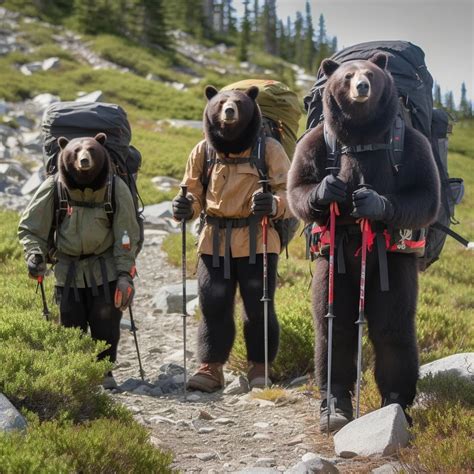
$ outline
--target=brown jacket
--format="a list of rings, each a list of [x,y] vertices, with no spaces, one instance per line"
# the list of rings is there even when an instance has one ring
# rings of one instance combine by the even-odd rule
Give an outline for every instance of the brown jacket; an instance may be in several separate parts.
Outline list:
[[[248,163],[241,163],[234,165],[216,163],[212,169],[206,194],[205,195],[201,180],[204,168],[206,141],[204,140],[196,145],[189,156],[184,177],[181,183],[188,186],[188,195],[191,194],[193,201],[193,219],[197,218],[203,209],[209,216],[233,218],[245,218],[251,216],[252,195],[261,188],[258,171]],[[273,219],[278,219],[291,216],[286,197],[286,188],[287,176],[290,166],[289,159],[280,143],[274,139],[266,138],[265,158],[269,182],[277,202],[277,211]],[[236,257],[244,257],[249,256],[249,232],[248,227],[232,229],[231,246],[231,256]],[[200,235],[198,246],[198,253],[212,255],[212,227],[206,224]],[[275,229],[270,228],[268,234],[268,253],[280,253],[281,248],[278,234]],[[259,224],[257,238],[257,253],[262,253],[262,230]],[[220,256],[224,256],[224,237],[225,229],[220,229]],[[235,155],[230,154],[228,158],[249,157],[252,151],[250,148],[239,154]]]

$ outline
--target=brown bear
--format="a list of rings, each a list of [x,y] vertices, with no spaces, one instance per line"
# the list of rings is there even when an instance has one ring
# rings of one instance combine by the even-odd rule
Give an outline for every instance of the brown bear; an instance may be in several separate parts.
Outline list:
[[[288,209],[286,198],[286,179],[290,162],[280,142],[262,135],[260,110],[255,100],[258,94],[258,87],[251,87],[244,92],[234,91],[219,92],[209,85],[205,91],[208,102],[203,115],[206,139],[196,145],[189,157],[182,183],[188,187],[188,196],[177,196],[173,202],[174,217],[179,220],[193,219],[202,215],[202,226],[198,246],[198,290],[202,315],[198,337],[198,349],[201,366],[189,381],[189,388],[212,392],[224,386],[223,366],[228,360],[235,336],[234,307],[236,291],[239,286],[244,308],[244,333],[249,364],[248,378],[251,386],[265,385],[264,359],[264,307],[261,301],[263,293],[262,218],[279,219],[286,216]],[[277,231],[271,225],[268,229],[268,290],[270,298],[268,317],[268,356],[271,363],[274,359],[278,349],[279,327],[273,303],[280,241]],[[265,160],[269,190],[263,187],[260,175],[254,160]]]
[[[321,66],[328,79],[323,98],[324,122],[306,134],[298,144],[290,172],[288,185],[290,206],[294,213],[308,223],[315,222],[321,226],[328,224],[330,202],[338,202],[340,214],[336,219],[336,270],[334,280],[334,320],[331,400],[335,402],[329,424],[331,430],[338,429],[352,418],[351,396],[356,378],[357,327],[360,272],[361,231],[357,220],[364,218],[369,219],[376,236],[386,236],[401,229],[418,230],[430,224],[436,217],[440,199],[439,177],[429,142],[423,135],[407,125],[405,133],[401,168],[394,169],[388,150],[383,147],[366,147],[371,144],[388,144],[392,127],[398,110],[398,98],[392,77],[386,69],[387,55],[378,54],[368,61],[353,61],[340,65],[332,60],[325,60]],[[366,307],[369,336],[375,351],[375,377],[384,405],[397,402],[405,409],[413,402],[418,375],[418,360],[415,327],[415,316],[418,288],[417,264],[415,253],[386,252],[385,244],[376,249],[368,252],[366,278]],[[317,261],[312,287],[314,320],[316,335],[316,373],[321,389],[325,394],[327,379],[327,348],[328,278],[329,265],[327,252],[322,252]],[[326,133],[335,136],[340,154],[330,158],[324,135],[326,126]],[[327,400],[325,395],[321,407],[321,429],[327,429]],[[389,291],[383,291],[379,279],[388,271]],[[387,268],[380,264],[386,254]]]
[[[21,218],[19,226],[19,236],[25,252],[29,275],[33,278],[42,277],[46,270],[47,257],[54,251],[56,288],[56,298],[59,305],[61,324],[67,327],[79,327],[85,332],[89,327],[93,338],[104,341],[110,346],[98,356],[115,362],[120,334],[120,321],[122,313],[132,302],[134,291],[135,256],[139,238],[139,232],[133,200],[129,188],[120,178],[114,177],[109,155],[105,147],[106,135],[101,132],[94,137],[86,137],[69,140],[63,137],[59,138],[60,154],[58,158],[58,175],[48,177],[35,194]],[[108,388],[116,386],[110,373],[103,384]],[[51,249],[51,234],[53,230],[54,244]]]

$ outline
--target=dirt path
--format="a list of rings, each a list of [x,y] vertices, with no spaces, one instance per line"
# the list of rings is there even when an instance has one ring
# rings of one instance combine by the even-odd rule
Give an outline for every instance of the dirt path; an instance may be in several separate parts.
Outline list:
[[[288,390],[285,399],[275,402],[257,399],[251,394],[225,395],[221,392],[211,395],[195,392],[184,401],[182,393],[182,374],[177,366],[162,366],[168,363],[182,364],[182,321],[179,314],[162,314],[153,306],[153,297],[160,286],[180,282],[180,271],[168,264],[161,248],[164,232],[158,231],[147,231],[146,245],[139,258],[138,267],[140,278],[134,311],[146,377],[150,385],[138,385],[138,368],[132,334],[123,329],[119,352],[119,364],[114,373],[118,382],[130,387],[129,391],[113,394],[115,398],[131,409],[137,419],[151,429],[153,442],[159,446],[171,449],[175,455],[175,468],[182,472],[195,473],[235,472],[247,468],[267,468],[266,472],[282,472],[300,462],[303,455],[312,452],[331,460],[341,472],[369,472],[374,467],[388,461],[384,460],[368,463],[366,459],[347,461],[335,458],[332,441],[317,431],[318,402],[307,392]],[[188,318],[188,366],[190,371],[196,367],[195,348],[197,324],[194,317]],[[160,393],[159,382],[165,380],[173,380],[170,393]],[[234,380],[237,374],[226,374],[228,381]],[[166,371],[175,377],[167,379]]]

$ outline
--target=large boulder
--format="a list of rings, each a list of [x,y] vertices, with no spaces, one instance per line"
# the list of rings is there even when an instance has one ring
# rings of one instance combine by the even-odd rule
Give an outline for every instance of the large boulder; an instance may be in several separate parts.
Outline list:
[[[16,430],[24,430],[27,425],[26,421],[22,415],[18,411],[8,399],[6,396],[0,393],[0,432],[8,432]]]
[[[439,359],[421,366],[419,371],[420,379],[430,375],[445,374],[449,373],[470,380],[474,382],[474,352],[462,353],[456,354]]]
[[[342,428],[334,437],[335,450],[337,455],[343,457],[348,458],[356,456],[388,456],[394,454],[398,449],[407,445],[409,440],[409,426],[403,411],[399,404],[392,404],[374,411],[351,422]]]
[[[82,95],[75,100],[77,102],[99,102],[103,100],[104,98],[103,92],[100,90],[95,91],[90,93],[86,93]]]
[[[156,309],[160,310],[164,313],[182,313],[182,307],[183,298],[182,287],[182,283],[178,284],[169,285],[159,288],[153,300],[153,304]],[[197,297],[197,280],[187,280],[186,295],[186,301],[189,302]]]

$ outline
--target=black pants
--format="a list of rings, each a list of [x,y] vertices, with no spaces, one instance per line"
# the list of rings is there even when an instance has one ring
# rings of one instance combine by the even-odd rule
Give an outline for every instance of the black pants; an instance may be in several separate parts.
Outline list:
[[[199,357],[202,362],[214,362],[225,363],[228,359],[235,339],[234,306],[236,290],[238,284],[244,307],[244,335],[247,351],[247,357],[249,361],[263,363],[265,358],[264,349],[264,307],[261,300],[263,293],[263,255],[257,254],[255,264],[249,264],[249,257],[231,258],[231,279],[224,279],[224,258],[220,257],[220,264],[219,268],[213,268],[211,255],[201,255],[198,264],[198,288],[201,311],[203,315],[198,332],[198,349]],[[269,361],[274,361],[278,349],[279,327],[274,307],[274,299],[278,258],[278,254],[268,254],[268,285],[270,300],[268,318]]]
[[[374,249],[368,256],[367,265],[365,314],[368,325],[368,334],[375,351],[375,377],[382,399],[391,398],[391,394],[398,394],[400,403],[404,407],[412,403],[416,393],[416,386],[418,375],[418,357],[415,326],[416,303],[418,290],[416,258],[412,255],[392,253],[387,254],[390,290],[384,293],[380,289],[377,253]],[[360,244],[360,239],[357,244],[350,247],[345,254],[346,274],[339,274],[336,267],[334,282],[334,307],[332,383],[332,391],[335,396],[347,396],[353,391],[356,378],[356,366],[358,327],[355,322],[358,318],[358,311],[360,272],[360,257],[354,257],[354,251]],[[327,258],[317,258],[312,290],[314,319],[316,334],[315,356],[316,374],[320,387],[325,391],[327,379],[327,318],[328,278],[329,266]]]
[[[93,297],[91,288],[78,288],[79,302],[76,301],[74,291],[71,287],[66,301],[64,297],[64,287],[56,287],[59,305],[61,324],[66,327],[77,327],[86,333],[89,326],[92,339],[105,341],[110,347],[98,355],[98,360],[108,357],[112,362],[116,362],[118,344],[120,336],[120,321],[122,316],[122,312],[114,306],[113,300],[116,287],[116,281],[108,283],[110,299],[109,304],[106,300],[104,289],[102,285],[98,287],[98,295]]]

